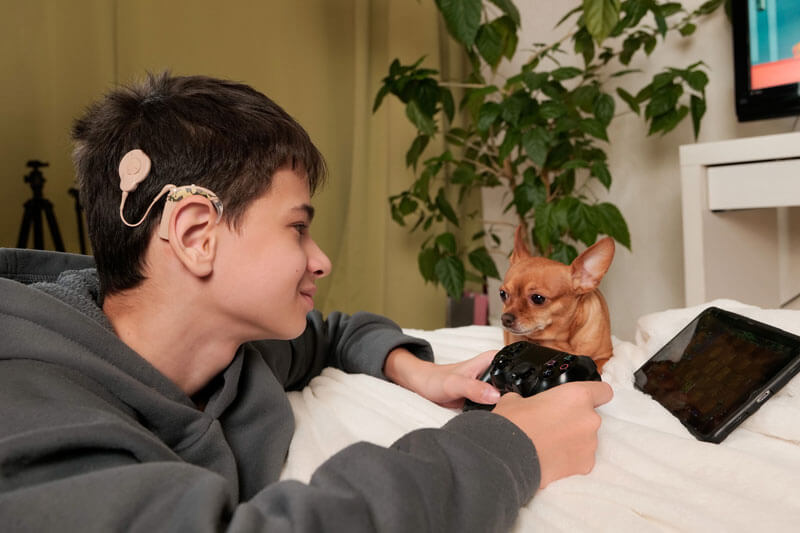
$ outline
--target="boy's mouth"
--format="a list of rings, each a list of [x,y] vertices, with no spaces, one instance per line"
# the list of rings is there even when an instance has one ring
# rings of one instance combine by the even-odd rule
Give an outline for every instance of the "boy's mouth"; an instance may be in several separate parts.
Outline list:
[[[301,288],[299,292],[304,297],[308,299],[313,307],[313,298],[317,290],[316,286],[312,285],[307,287]]]

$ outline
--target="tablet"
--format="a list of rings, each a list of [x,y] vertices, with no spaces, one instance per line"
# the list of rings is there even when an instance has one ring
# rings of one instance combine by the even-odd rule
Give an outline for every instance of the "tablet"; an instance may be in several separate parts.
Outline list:
[[[679,419],[688,430],[699,440],[718,443],[770,398],[800,370],[800,337],[774,327],[716,307],[709,307],[702,312],[640,368],[634,374],[636,388],[651,396]]]

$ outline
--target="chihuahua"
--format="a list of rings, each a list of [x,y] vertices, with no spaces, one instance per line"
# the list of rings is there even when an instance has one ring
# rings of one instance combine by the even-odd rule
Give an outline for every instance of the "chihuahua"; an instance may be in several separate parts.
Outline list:
[[[502,325],[504,329],[504,340],[506,345],[521,340],[526,340],[569,353],[589,356],[595,361],[599,372],[612,355],[612,346],[609,313],[605,299],[597,288],[612,262],[615,250],[614,240],[607,236],[582,252],[569,266],[547,258],[531,256],[525,240],[525,229],[518,225],[515,234],[515,242],[509,267],[500,290],[500,296],[503,303]]]

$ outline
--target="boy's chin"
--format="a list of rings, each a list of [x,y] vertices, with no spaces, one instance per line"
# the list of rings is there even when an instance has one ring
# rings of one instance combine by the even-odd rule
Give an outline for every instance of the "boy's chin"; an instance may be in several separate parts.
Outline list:
[[[288,341],[293,340],[301,336],[305,331],[307,327],[307,322],[303,320],[302,324],[294,328],[287,328],[286,330],[281,332],[276,336],[274,338],[278,340],[283,340]]]

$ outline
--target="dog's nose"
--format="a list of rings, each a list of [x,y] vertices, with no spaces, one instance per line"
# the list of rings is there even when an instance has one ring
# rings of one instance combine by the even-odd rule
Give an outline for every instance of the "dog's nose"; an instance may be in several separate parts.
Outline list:
[[[504,313],[501,317],[501,321],[504,327],[510,327],[514,324],[515,320],[515,316],[513,314],[509,313]]]

